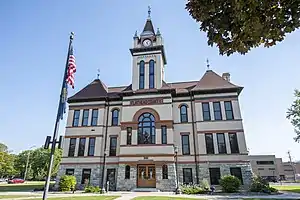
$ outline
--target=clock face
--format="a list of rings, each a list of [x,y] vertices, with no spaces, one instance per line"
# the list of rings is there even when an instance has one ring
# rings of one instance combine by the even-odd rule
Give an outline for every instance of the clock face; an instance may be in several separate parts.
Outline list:
[[[147,46],[146,47],[150,46],[152,42],[150,41],[152,40],[146,39],[143,41],[143,46]]]

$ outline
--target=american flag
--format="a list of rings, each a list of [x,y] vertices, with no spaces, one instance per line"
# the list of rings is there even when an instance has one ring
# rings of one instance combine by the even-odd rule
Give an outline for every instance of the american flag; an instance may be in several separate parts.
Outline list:
[[[74,89],[74,75],[76,71],[76,66],[75,57],[73,53],[73,46],[71,46],[69,54],[67,74],[67,76],[66,80],[69,85]]]

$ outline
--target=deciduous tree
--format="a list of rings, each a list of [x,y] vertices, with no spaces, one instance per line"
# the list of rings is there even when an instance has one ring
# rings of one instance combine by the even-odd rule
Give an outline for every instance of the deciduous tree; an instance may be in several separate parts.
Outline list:
[[[294,138],[296,142],[300,142],[300,92],[299,90],[295,90],[294,97],[295,95],[295,100],[293,102],[291,106],[288,110],[287,113],[287,118],[290,119],[291,122],[294,127],[294,130],[296,134],[296,137]]]
[[[300,0],[279,0],[275,1],[265,0],[188,0],[186,7],[190,14],[196,21],[200,23],[200,30],[207,33],[208,43],[211,46],[216,45],[219,49],[219,53],[222,55],[230,55],[236,52],[244,55],[252,49],[261,45],[268,47],[275,45],[279,42],[283,41],[287,33],[290,33],[296,30],[300,25]]]

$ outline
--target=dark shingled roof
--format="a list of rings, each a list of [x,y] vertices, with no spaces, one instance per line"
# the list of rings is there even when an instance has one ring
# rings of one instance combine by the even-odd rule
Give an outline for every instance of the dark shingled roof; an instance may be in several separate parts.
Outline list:
[[[155,92],[166,90],[172,90],[176,92],[176,94],[180,94],[187,93],[190,91],[196,92],[199,91],[205,91],[226,90],[231,89],[236,90],[239,94],[243,88],[239,86],[235,85],[224,79],[220,76],[211,70],[207,70],[201,79],[198,81],[179,82],[167,83],[164,80],[160,89],[147,89],[139,91],[139,90],[135,93],[146,92]],[[119,97],[123,94],[132,93],[132,85],[123,86],[117,87],[107,87],[100,79],[96,79],[84,88],[68,99],[70,102],[84,100],[94,100],[109,97],[113,98],[114,97]]]
[[[207,70],[203,76],[192,90],[193,91],[202,91],[222,89],[241,89],[241,87],[233,84],[223,78],[211,70]]]
[[[155,36],[155,33],[153,25],[151,19],[147,19],[147,20],[144,27],[143,32],[144,33],[150,32],[154,34]]]

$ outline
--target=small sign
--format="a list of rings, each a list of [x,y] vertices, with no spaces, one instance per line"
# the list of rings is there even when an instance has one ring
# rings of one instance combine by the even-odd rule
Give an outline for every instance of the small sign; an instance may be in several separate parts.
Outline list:
[[[151,98],[149,99],[143,99],[131,100],[130,103],[131,106],[137,106],[148,105],[163,104],[163,98]]]

